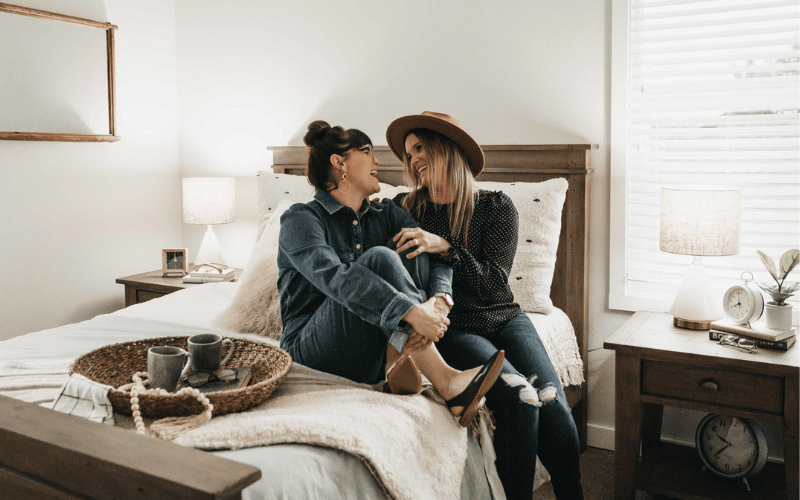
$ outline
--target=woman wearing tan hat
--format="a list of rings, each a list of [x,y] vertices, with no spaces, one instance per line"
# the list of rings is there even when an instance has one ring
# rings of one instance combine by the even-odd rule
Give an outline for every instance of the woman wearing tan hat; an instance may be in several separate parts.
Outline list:
[[[408,252],[408,259],[427,254],[439,255],[451,263],[454,273],[449,328],[436,345],[444,359],[455,368],[483,363],[500,350],[505,350],[506,358],[500,380],[487,394],[487,406],[492,410],[497,421],[494,443],[497,455],[497,468],[509,499],[531,500],[537,454],[550,474],[556,497],[562,499],[583,499],[579,465],[579,444],[577,430],[560,381],[532,322],[514,301],[508,280],[516,249],[518,233],[518,214],[510,198],[501,192],[479,190],[474,181],[484,167],[484,155],[479,145],[454,118],[447,114],[427,112],[398,118],[387,129],[387,143],[405,165],[404,176],[411,192],[398,195],[393,201],[417,218],[421,227],[406,227],[393,237],[399,253]],[[412,332],[410,342],[428,342]]]
[[[359,382],[374,384],[386,378],[390,392],[404,394],[420,392],[419,370],[432,382],[462,426],[468,425],[481,407],[486,393],[498,378],[504,357],[502,351],[482,366],[461,371],[448,366],[430,342],[405,349],[411,329],[429,340],[437,340],[447,328],[449,320],[435,308],[435,293],[451,293],[452,269],[438,259],[418,258],[405,260],[395,252],[391,237],[403,227],[419,225],[410,215],[389,201],[371,203],[367,198],[380,190],[376,175],[378,162],[374,155],[370,139],[361,131],[331,126],[322,120],[309,125],[304,141],[310,147],[307,173],[309,182],[317,188],[313,201],[294,205],[282,215],[277,259],[283,328],[281,345],[298,363]]]

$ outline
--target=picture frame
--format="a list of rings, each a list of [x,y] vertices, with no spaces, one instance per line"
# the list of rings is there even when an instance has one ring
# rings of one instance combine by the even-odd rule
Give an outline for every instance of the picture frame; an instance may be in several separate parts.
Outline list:
[[[188,248],[167,248],[162,250],[162,273],[164,277],[174,275],[185,276],[188,272]]]

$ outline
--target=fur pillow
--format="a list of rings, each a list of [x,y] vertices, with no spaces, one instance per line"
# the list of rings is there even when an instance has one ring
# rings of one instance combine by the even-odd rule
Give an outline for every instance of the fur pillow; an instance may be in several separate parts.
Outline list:
[[[537,183],[516,182],[512,183],[486,182],[476,182],[481,189],[503,192],[511,198],[519,214],[519,226],[517,251],[509,279],[511,289],[516,301],[524,311],[547,314],[551,312],[553,305],[549,295],[554,274],[557,251],[561,229],[561,217],[569,183],[563,178],[556,178]]]
[[[280,339],[282,331],[282,323],[280,313],[280,298],[277,286],[278,275],[277,258],[281,215],[295,202],[283,199],[273,210],[254,249],[239,281],[236,293],[230,305],[211,321],[214,326],[240,333],[251,333],[267,336],[276,340]]]

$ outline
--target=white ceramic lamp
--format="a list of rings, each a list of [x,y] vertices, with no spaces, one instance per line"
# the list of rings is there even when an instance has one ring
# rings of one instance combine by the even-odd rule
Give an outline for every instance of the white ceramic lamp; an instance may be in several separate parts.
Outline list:
[[[204,224],[208,226],[196,258],[194,262],[196,267],[205,264],[225,264],[218,240],[211,225],[231,223],[235,221],[235,178],[184,178],[182,183],[183,203],[183,222],[189,224]]]
[[[689,187],[662,187],[661,192],[660,233],[660,250],[671,253],[694,256],[694,261],[691,265],[669,312],[673,315],[675,326],[694,329],[709,329],[710,322],[724,317],[722,302],[714,297],[701,257],[734,255],[739,252],[741,211],[741,190],[737,188]]]

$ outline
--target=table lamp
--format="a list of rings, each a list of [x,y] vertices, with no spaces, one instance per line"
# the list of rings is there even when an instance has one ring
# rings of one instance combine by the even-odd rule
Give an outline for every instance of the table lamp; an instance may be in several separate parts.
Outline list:
[[[206,224],[207,228],[195,261],[195,269],[204,264],[215,264],[226,265],[218,241],[211,225],[230,223],[234,222],[235,204],[235,178],[183,178],[182,182],[183,204],[183,222],[189,224]]]
[[[674,254],[693,255],[694,259],[669,311],[674,316],[674,326],[692,329],[709,329],[711,322],[724,317],[721,300],[714,297],[701,257],[736,255],[739,251],[741,211],[741,190],[737,188],[691,187],[661,187],[660,225],[660,250]]]

